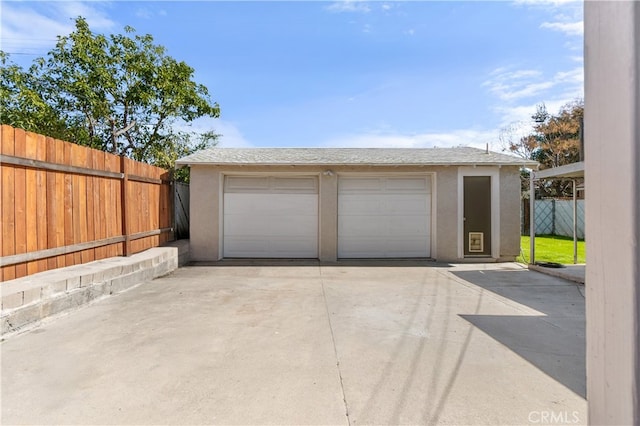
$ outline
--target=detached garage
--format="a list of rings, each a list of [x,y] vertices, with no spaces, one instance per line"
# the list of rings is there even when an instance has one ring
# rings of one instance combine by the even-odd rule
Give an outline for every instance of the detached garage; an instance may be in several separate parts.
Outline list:
[[[191,256],[194,261],[215,261],[225,258],[306,258],[324,261],[353,258],[429,258],[445,261],[459,261],[465,258],[490,261],[511,261],[519,254],[520,186],[520,167],[536,167],[536,163],[472,148],[392,149],[324,149],[302,148],[238,149],[211,148],[178,160],[177,165],[191,167],[190,212]]]

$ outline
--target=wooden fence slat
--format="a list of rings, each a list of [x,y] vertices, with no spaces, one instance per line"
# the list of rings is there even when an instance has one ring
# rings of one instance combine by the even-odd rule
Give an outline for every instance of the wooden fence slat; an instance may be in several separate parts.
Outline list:
[[[71,245],[75,243],[74,236],[73,211],[73,176],[68,174],[63,174],[64,184],[64,245]],[[64,164],[68,165],[72,163],[72,148],[70,143],[61,141]],[[65,255],[65,263],[68,265],[73,265],[75,261],[74,254]]]
[[[122,181],[116,181],[112,180],[110,183],[110,199],[112,202],[111,209],[110,207],[111,213],[108,217],[110,229],[110,236],[121,235],[122,225],[122,218],[124,214],[121,202],[121,193]],[[110,171],[120,171],[120,158],[115,155],[109,154],[109,163]],[[110,256],[123,256],[124,250],[123,251],[124,243],[113,246],[112,247]]]
[[[132,210],[131,206],[126,203],[130,201],[132,206],[136,201],[131,197],[131,193],[130,191],[131,185],[127,178],[130,172],[129,160],[125,157],[121,157],[121,171],[124,176],[122,182],[120,197],[121,206],[120,210],[123,212],[121,220],[121,230],[122,234],[125,238],[123,245],[123,252],[125,256],[131,255],[131,242],[129,238],[129,234],[131,225],[131,218]]]
[[[46,189],[47,193],[47,211],[48,215],[47,222],[47,248],[53,248],[57,247],[57,231],[56,227],[58,224],[58,210],[59,199],[56,192],[57,187],[58,173],[48,171],[46,172],[47,180],[47,185]],[[45,137],[46,161],[52,163],[56,162],[56,146],[53,139],[49,137]],[[49,258],[47,261],[47,269],[54,269],[58,266],[57,258]]]
[[[86,213],[86,201],[82,195],[82,191],[84,187],[82,183],[83,176],[76,174],[72,174],[72,191],[73,203],[72,201],[73,244],[84,242],[82,238],[83,231],[82,230],[82,218]],[[76,144],[70,144],[71,156],[71,165],[75,166],[79,166],[81,162],[80,155],[81,155],[82,147]],[[84,262],[84,260],[81,252],[76,252],[74,255],[74,264],[80,264]]]
[[[94,203],[94,182],[95,178],[91,176],[85,176],[86,182],[86,189],[85,193],[86,205],[86,212],[83,213],[86,224],[86,241],[95,241]],[[82,167],[94,168],[92,151],[84,149],[84,166]],[[87,256],[87,261],[91,261],[95,260],[95,249],[90,249],[85,251],[85,255]]]
[[[48,230],[47,229],[48,206],[47,199],[48,187],[47,174],[45,171],[37,170],[37,201],[36,205],[37,211],[37,250],[43,250],[48,248],[47,241]],[[36,158],[41,161],[46,161],[46,138],[42,135],[36,135],[36,142],[37,146],[36,153]],[[47,259],[37,261],[38,273],[47,270]]]
[[[98,240],[107,238],[106,225],[106,209],[102,204],[106,205],[110,201],[106,199],[106,193],[105,188],[106,184],[105,179],[94,178],[94,191],[95,195],[94,200],[94,208],[95,238]],[[95,168],[102,170],[106,170],[105,165],[105,153],[100,151],[93,151],[94,162],[93,163]],[[108,257],[106,247],[100,247],[95,249],[96,260]]]
[[[38,251],[37,204],[37,195],[38,191],[37,180],[37,171],[33,169],[26,169],[26,203],[25,207],[26,221],[26,252]],[[29,132],[26,135],[25,154],[26,158],[37,159],[37,145],[36,134]],[[38,261],[27,262],[27,274],[29,275],[38,272]]]
[[[77,174],[72,174],[73,212],[73,244],[82,243],[82,218],[86,213],[86,203],[83,207],[83,203],[82,188],[83,190],[82,180],[84,177]],[[71,144],[71,157],[72,161],[71,165],[75,166],[79,166],[80,162],[80,152],[83,148],[79,145],[75,144]],[[76,252],[74,255],[74,264],[80,264],[84,262],[84,260],[81,252]]]
[[[14,200],[15,216],[15,254],[25,253],[27,249],[26,208],[26,169],[22,167],[17,167],[14,169],[15,177],[15,196]],[[15,129],[15,140],[14,155],[23,157],[26,156],[26,132],[21,129]],[[16,267],[16,278],[22,277],[27,275],[27,264],[18,264]]]
[[[54,195],[55,199],[55,208],[57,209],[56,218],[55,247],[59,247],[65,245],[65,187],[65,174],[60,172],[55,174],[55,178],[56,182]],[[57,140],[53,139],[52,142],[55,146],[55,162],[59,164],[64,164],[64,144]],[[56,257],[58,267],[67,266],[65,254]]]
[[[15,173],[13,167],[2,166],[2,250],[2,256],[15,254],[15,212],[14,208],[15,190]],[[14,155],[15,145],[15,133],[13,128],[5,125],[2,125],[2,139],[0,145],[1,153],[9,155]],[[16,278],[16,266],[7,266],[2,268],[3,275],[1,279],[8,280]]]

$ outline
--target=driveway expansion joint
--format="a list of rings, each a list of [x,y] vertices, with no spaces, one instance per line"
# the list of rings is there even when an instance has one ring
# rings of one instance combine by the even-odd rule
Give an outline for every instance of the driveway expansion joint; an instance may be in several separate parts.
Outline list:
[[[334,353],[336,364],[337,371],[339,379],[341,391],[343,399],[345,414],[348,426],[351,426],[351,422],[349,416],[349,410],[345,392],[342,372],[340,367],[340,363],[337,349],[334,332],[327,300],[324,283],[324,280],[322,276],[322,268],[320,265],[319,270],[320,280],[321,286],[328,323],[331,336]]]

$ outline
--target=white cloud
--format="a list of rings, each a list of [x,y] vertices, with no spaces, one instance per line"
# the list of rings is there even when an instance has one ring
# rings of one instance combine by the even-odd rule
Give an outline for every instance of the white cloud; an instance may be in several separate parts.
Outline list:
[[[549,94],[550,89],[555,88],[566,95],[567,93],[571,94],[571,98],[582,97],[584,76],[582,67],[577,67],[568,71],[557,72],[553,77],[545,77],[541,71],[537,70],[519,70],[511,71],[505,68],[499,68],[490,73],[490,78],[482,84],[501,100],[510,103],[521,99],[542,98]]]
[[[502,100],[507,101],[512,101],[517,99],[530,97],[539,95],[542,92],[552,87],[554,84],[549,81],[541,81],[543,73],[538,70],[517,70],[513,71],[506,68],[499,68],[490,73],[490,79],[484,82],[483,86],[488,87],[489,91]]]
[[[570,36],[582,36],[584,32],[584,24],[582,20],[577,22],[545,22],[540,25],[541,28],[546,28],[562,32]]]
[[[218,146],[228,148],[245,148],[253,146],[244,136],[238,126],[234,123],[218,119],[212,122],[212,127],[216,133],[220,134],[219,142]]]
[[[342,0],[331,3],[326,9],[332,12],[342,13],[347,12],[354,13],[352,12],[361,13],[367,13],[371,11],[371,9],[369,5],[363,1],[359,0]]]
[[[555,80],[559,83],[568,83],[582,86],[584,83],[584,71],[583,67],[577,67],[572,70],[564,72],[558,72],[555,76]]]
[[[79,16],[85,17],[93,31],[99,31],[111,29],[115,23],[99,8],[105,3],[57,2],[31,2],[25,3],[3,2],[0,17],[0,39],[2,43],[2,49],[10,53],[44,54],[49,50],[54,47],[58,36],[68,35],[74,28],[74,19]]]
[[[582,50],[583,22],[583,13],[584,5],[582,0],[514,0],[513,5],[544,12],[547,17],[543,19],[539,26],[542,30],[560,31],[565,37],[564,47],[567,51],[572,68],[556,72],[552,76],[548,71],[532,70],[515,70],[511,68],[499,68],[490,74],[484,86],[501,101],[493,110],[501,117],[503,127],[515,123],[527,123],[524,127],[530,128],[532,121],[531,115],[535,114],[537,104],[544,102],[549,112],[555,114],[566,104],[584,96],[584,59],[575,53]]]
[[[442,133],[426,133],[410,135],[394,133],[377,133],[373,132],[369,133],[351,134],[334,137],[322,143],[321,146],[325,147],[348,148],[416,148],[439,147],[441,148],[463,146],[474,147],[484,149],[488,142],[490,149],[498,150],[498,130],[466,130],[462,129],[450,132]]]
[[[547,78],[542,72],[535,70],[520,70],[510,71],[505,68],[500,68],[490,74],[490,78],[483,85],[501,100],[500,104],[492,108],[500,117],[502,127],[517,123],[532,123],[531,117],[536,110],[536,104],[544,102],[549,112],[555,114],[566,104],[584,96],[584,75],[582,65],[569,70],[558,72]]]
[[[502,117],[501,126],[507,126],[516,123],[526,123],[533,124],[532,116],[536,111],[537,105],[541,102],[534,102],[536,103],[531,103],[514,106],[505,105],[497,107],[493,109]],[[558,113],[563,106],[581,96],[573,96],[569,93],[564,93],[559,96],[549,100],[545,100],[544,103],[548,112],[552,114]]]
[[[142,7],[138,9],[137,10],[135,14],[135,15],[140,18],[145,19],[151,19],[157,16],[166,16],[166,10],[162,9],[155,10],[147,7]]]
[[[110,29],[114,26],[114,22],[99,8],[101,4],[100,2],[63,1],[65,2],[56,3],[58,9],[57,16],[54,15],[53,18],[63,18],[68,17],[71,19],[81,16],[85,18],[93,30],[101,30]],[[101,3],[103,5],[109,3]]]
[[[513,86],[499,85],[494,87],[493,91],[498,93],[500,98],[503,100],[509,101],[524,98],[528,98],[537,96],[546,90],[553,87],[554,83],[550,81],[534,83],[526,84],[518,88]]]
[[[529,8],[542,9],[550,16],[540,24],[540,28],[560,32],[569,37],[568,42],[570,48],[581,47],[581,39],[584,33],[584,24],[583,20],[584,8],[583,1],[569,0],[517,0],[513,3]]]
[[[174,126],[175,129],[180,131],[202,133],[213,131],[220,136],[218,140],[218,146],[227,148],[231,147],[242,148],[254,146],[248,141],[247,141],[236,124],[231,122],[209,117],[203,117],[193,121],[190,123],[179,123]]]
[[[153,16],[153,12],[147,8],[143,7],[136,10],[135,15],[140,18],[145,19],[151,19]]]

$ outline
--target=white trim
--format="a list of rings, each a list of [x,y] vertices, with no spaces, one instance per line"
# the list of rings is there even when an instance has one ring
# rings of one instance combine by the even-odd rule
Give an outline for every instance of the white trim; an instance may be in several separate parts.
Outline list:
[[[497,260],[500,256],[500,169],[496,167],[477,166],[479,167],[458,167],[458,253],[458,258],[464,259],[464,225],[463,221],[464,209],[464,176],[489,176],[491,179],[491,257]]]
[[[584,178],[585,165],[583,161],[574,163],[533,172],[532,174],[535,179],[544,179],[555,178],[559,179],[564,178],[568,179],[575,178]]]

